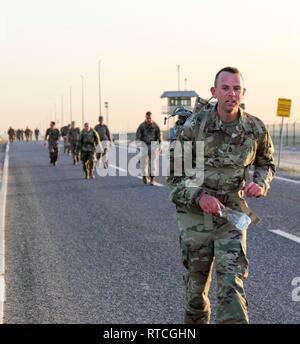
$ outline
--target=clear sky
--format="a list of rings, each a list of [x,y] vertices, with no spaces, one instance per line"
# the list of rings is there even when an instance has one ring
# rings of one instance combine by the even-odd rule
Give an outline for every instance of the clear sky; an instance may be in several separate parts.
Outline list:
[[[151,110],[156,121],[163,127],[161,109],[163,103],[160,97],[163,91],[177,89],[177,65],[181,65],[181,86],[187,80],[187,88],[195,90],[203,97],[210,97],[209,90],[217,70],[228,65],[239,67],[244,77],[246,90],[245,103],[249,112],[260,117],[266,122],[279,121],[275,116],[278,97],[292,98],[292,120],[300,120],[300,1],[255,0],[249,1],[225,0],[79,0],[0,0],[0,132],[9,127],[44,126],[54,117],[54,103],[57,109],[57,118],[61,118],[61,97],[63,96],[65,121],[69,120],[69,89],[72,85],[73,105],[73,118],[81,124],[81,80],[80,75],[84,75],[85,99],[85,119],[92,124],[97,123],[98,109],[98,60],[101,59],[102,111],[105,115],[103,101],[109,101],[109,123],[112,131],[134,130],[143,119],[146,111]]]

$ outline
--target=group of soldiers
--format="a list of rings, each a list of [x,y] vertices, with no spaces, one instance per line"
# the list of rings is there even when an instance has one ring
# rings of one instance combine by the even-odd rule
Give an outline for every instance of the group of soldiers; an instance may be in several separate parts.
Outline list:
[[[99,123],[94,128],[90,127],[89,123],[85,123],[82,130],[76,126],[75,120],[69,124],[61,128],[60,130],[55,127],[55,122],[50,122],[50,128],[46,129],[45,140],[45,145],[48,140],[48,145],[50,162],[53,166],[57,166],[58,153],[59,149],[58,148],[59,138],[62,137],[64,144],[64,154],[71,154],[73,159],[73,165],[77,165],[81,159],[82,162],[85,179],[94,179],[95,177],[94,172],[96,159],[100,164],[101,160],[104,168],[108,168],[108,149],[112,142],[111,135],[107,125],[103,123],[103,116],[99,115]]]
[[[177,223],[180,230],[180,245],[183,265],[186,269],[185,281],[186,295],[184,322],[188,324],[206,324],[210,322],[211,310],[208,295],[211,283],[213,264],[216,269],[218,305],[216,319],[218,323],[245,324],[249,322],[248,311],[248,303],[244,288],[244,281],[248,275],[248,260],[246,250],[246,227],[242,230],[222,214],[226,209],[241,215],[246,215],[254,223],[258,222],[258,218],[248,206],[245,197],[257,198],[266,196],[276,170],[273,157],[274,149],[271,137],[264,123],[258,118],[247,113],[242,102],[245,92],[243,76],[237,68],[225,67],[216,74],[214,84],[211,88],[212,97],[216,99],[215,103],[199,99],[193,112],[181,107],[177,108],[172,115],[178,117],[170,142],[170,172],[166,182],[171,190],[169,198],[176,206]],[[61,135],[64,141],[64,152],[72,154],[74,166],[81,160],[86,179],[94,179],[95,160],[104,158],[104,168],[108,167],[107,154],[108,148],[112,141],[108,128],[103,122],[103,117],[99,115],[99,124],[92,128],[86,122],[81,132],[74,122],[58,131],[53,121],[46,132],[45,139],[48,143],[51,164],[56,165],[58,154],[58,142]],[[147,184],[150,176],[150,184],[154,185],[154,178],[157,174],[156,161],[161,143],[161,135],[159,127],[151,118],[151,112],[147,112],[145,120],[137,129],[136,139],[143,143],[140,164],[144,183]],[[192,158],[193,173],[185,169],[186,147],[191,147],[188,153]],[[197,166],[197,143],[203,143],[202,166]],[[249,171],[250,166],[255,170],[250,180]],[[197,172],[202,172],[200,180]]]
[[[9,137],[9,142],[20,141],[24,141],[24,135],[25,137],[26,142],[32,141],[32,139],[33,131],[29,128],[27,126],[25,130],[21,129],[14,129],[10,126],[7,132]],[[36,141],[38,141],[39,137],[39,132],[40,132],[38,128],[37,127],[34,131]]]

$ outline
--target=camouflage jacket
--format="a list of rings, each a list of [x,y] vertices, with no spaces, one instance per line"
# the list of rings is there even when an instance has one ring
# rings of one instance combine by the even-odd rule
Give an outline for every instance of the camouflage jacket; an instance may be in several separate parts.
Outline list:
[[[75,144],[78,142],[80,135],[80,130],[77,126],[77,128],[70,128],[68,134],[68,139],[70,143]]]
[[[10,136],[14,136],[15,134],[15,130],[11,128],[8,130],[8,135]]]
[[[68,135],[70,129],[69,126],[63,126],[61,129],[61,135],[64,137]]]
[[[145,142],[147,144],[151,144],[152,141],[157,141],[161,144],[161,132],[159,126],[154,122],[150,123],[152,124],[147,124],[146,120],[144,122],[140,124],[137,130],[136,135],[136,140]]]
[[[58,129],[56,128],[53,129],[49,128],[46,131],[45,138],[46,140],[48,135],[48,141],[51,142],[57,142],[59,139],[60,133]]]
[[[214,196],[222,195],[237,194],[244,188],[249,168],[252,164],[254,168],[253,181],[263,188],[263,195],[266,195],[275,171],[273,156],[274,148],[270,135],[262,121],[240,109],[238,118],[233,125],[223,123],[219,118],[216,111],[216,106],[210,109],[205,109],[192,115],[185,123],[177,138],[170,146],[170,172],[166,182],[171,187],[170,200],[180,207],[199,210],[198,201],[203,191]],[[185,154],[191,155],[192,165],[194,174],[189,173],[187,177],[186,170],[179,176],[176,169],[178,165],[178,153],[181,165]],[[202,178],[195,178],[197,170],[196,151],[198,142],[203,142],[202,159]],[[186,141],[190,141],[190,153],[185,146]],[[201,179],[201,183],[196,183]]]
[[[111,141],[111,137],[109,129],[108,129],[107,125],[103,124],[102,125],[98,124],[94,127],[94,129],[98,134],[101,141],[103,141],[107,140]]]
[[[99,137],[97,133],[94,129],[91,128],[89,131],[83,130],[81,131],[78,143],[77,148],[78,151],[91,152],[95,152],[96,147],[100,141]]]

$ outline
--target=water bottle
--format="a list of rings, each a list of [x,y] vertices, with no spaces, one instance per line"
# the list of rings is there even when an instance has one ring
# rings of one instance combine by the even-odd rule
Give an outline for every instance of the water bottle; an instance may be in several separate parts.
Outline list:
[[[230,208],[226,207],[222,209],[221,210],[219,214],[220,217],[224,218],[233,225],[239,230],[242,231],[246,229],[247,229],[251,222],[251,218],[247,215],[241,212],[234,210]]]

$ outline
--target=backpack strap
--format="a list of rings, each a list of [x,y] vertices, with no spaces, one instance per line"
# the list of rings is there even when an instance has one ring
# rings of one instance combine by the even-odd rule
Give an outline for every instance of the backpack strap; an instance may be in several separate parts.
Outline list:
[[[204,114],[201,120],[200,125],[196,127],[195,136],[196,141],[203,141],[204,137],[204,132],[205,128],[208,118],[210,111],[204,111]]]

